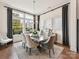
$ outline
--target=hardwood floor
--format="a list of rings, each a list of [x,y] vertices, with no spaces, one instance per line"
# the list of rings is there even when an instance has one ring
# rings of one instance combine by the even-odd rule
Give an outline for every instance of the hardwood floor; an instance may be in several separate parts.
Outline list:
[[[0,50],[0,59],[18,59],[18,57],[16,53],[14,53],[13,49],[13,45],[9,45],[9,46]],[[69,48],[63,46],[64,48],[64,50],[60,55],[58,59],[79,59],[79,54],[76,53],[69,50]],[[13,51],[13,52],[12,53],[12,51]]]

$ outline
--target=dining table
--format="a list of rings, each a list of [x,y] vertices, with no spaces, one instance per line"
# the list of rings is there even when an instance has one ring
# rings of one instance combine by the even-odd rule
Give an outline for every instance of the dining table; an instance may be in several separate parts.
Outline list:
[[[37,47],[40,52],[42,52],[43,49],[42,46],[43,43],[48,43],[49,39],[50,41],[50,36],[42,35],[36,35],[32,33],[28,33],[27,35],[29,35],[31,39],[35,42],[39,44],[39,46]],[[55,36],[55,34],[52,34],[52,36]]]
[[[41,43],[39,42],[49,41],[50,36],[38,35],[34,35],[31,33],[29,34],[31,39],[36,42]],[[52,34],[52,36],[55,36],[55,34]]]
[[[31,39],[34,41],[39,42],[37,43],[44,41],[45,41],[49,38],[46,39],[45,40],[43,35],[40,36],[31,36]]]

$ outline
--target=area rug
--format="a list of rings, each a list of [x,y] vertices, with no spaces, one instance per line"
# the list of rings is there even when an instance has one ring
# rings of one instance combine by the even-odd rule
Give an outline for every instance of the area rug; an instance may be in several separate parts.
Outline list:
[[[32,55],[29,55],[27,51],[26,53],[26,50],[23,48],[21,43],[15,46],[14,47],[16,54],[18,55],[18,59],[58,59],[58,58],[64,49],[63,47],[56,45],[54,45],[55,54],[52,53],[52,50],[51,52],[51,56],[53,57],[49,58],[48,50],[47,52],[47,50],[40,53],[37,49],[32,49]]]
[[[17,34],[13,35],[13,41],[14,43],[22,41],[22,39],[23,39],[21,34]]]

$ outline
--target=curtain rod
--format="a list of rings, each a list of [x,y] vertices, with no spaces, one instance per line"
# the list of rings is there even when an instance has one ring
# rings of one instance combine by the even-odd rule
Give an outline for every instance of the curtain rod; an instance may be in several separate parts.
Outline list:
[[[67,3],[63,5],[50,10],[45,12],[41,14],[40,15],[40,16],[50,12],[55,10],[59,8],[64,6],[65,5],[71,4],[69,3],[71,2]]]
[[[34,14],[24,11],[14,8],[9,7],[7,6],[3,6],[6,8],[10,8],[17,11],[25,13],[30,15],[34,15]]]

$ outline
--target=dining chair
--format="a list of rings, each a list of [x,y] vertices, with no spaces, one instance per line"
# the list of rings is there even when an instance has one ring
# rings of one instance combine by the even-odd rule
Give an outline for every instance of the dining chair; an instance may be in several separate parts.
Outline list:
[[[29,49],[29,55],[31,55],[31,50],[32,48],[36,48],[40,45],[36,43],[31,39],[30,35],[26,35],[25,38],[26,36],[26,44],[25,44],[28,49],[27,48],[27,52]]]
[[[55,53],[54,48],[55,36],[50,36],[50,37],[47,41],[43,42],[42,43],[42,47],[48,49],[49,51],[49,57],[51,57],[51,49],[54,55]]]

